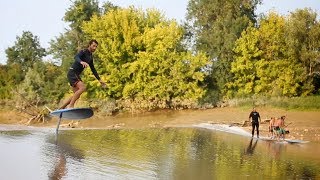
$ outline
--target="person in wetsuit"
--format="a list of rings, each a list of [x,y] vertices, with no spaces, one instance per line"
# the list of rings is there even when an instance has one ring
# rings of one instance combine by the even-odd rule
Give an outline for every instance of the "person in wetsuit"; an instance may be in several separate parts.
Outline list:
[[[68,108],[73,108],[75,103],[80,97],[82,93],[86,90],[86,87],[82,80],[81,81],[80,75],[85,68],[90,67],[91,70],[95,77],[99,81],[103,88],[107,87],[106,86],[105,82],[102,81],[97,72],[94,66],[92,54],[96,49],[99,43],[95,40],[90,40],[88,48],[82,50],[76,54],[74,58],[75,60],[71,67],[70,68],[67,74],[67,77],[71,87],[74,93],[74,95],[67,100],[60,108],[61,109],[65,109],[68,105]]]
[[[259,114],[254,107],[253,109],[249,116],[249,121],[251,121],[252,127],[252,138],[254,135],[255,127],[257,131],[257,138],[259,138],[259,122],[261,122],[261,119]]]

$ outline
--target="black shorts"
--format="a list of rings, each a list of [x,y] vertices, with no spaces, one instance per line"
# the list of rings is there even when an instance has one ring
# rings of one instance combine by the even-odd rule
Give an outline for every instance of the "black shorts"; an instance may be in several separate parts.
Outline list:
[[[79,75],[75,73],[73,69],[69,69],[67,76],[70,86],[75,87],[76,84],[80,81],[82,81]]]

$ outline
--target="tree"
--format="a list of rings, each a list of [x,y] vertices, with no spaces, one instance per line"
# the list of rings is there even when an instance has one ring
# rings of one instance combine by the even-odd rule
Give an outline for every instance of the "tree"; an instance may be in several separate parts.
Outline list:
[[[76,38],[74,38],[75,31],[71,30],[62,34],[54,40],[51,40],[50,45],[49,52],[52,56],[55,61],[55,64],[59,65],[61,67],[61,71],[64,77],[66,77],[66,73],[74,60],[74,56],[77,52],[78,47],[78,43]]]
[[[299,9],[291,13],[289,17],[288,21],[286,25],[287,31],[286,38],[287,36],[287,43],[289,47],[288,56],[292,57],[296,61],[302,64],[305,69],[307,80],[309,84],[313,84],[314,87],[318,87],[314,92],[318,92],[319,88],[318,84],[320,83],[318,78],[320,74],[320,40],[319,42],[320,36],[320,24],[316,12],[306,8],[307,9]]]
[[[33,35],[30,31],[24,31],[21,37],[17,36],[16,40],[15,45],[6,49],[7,59],[7,64],[10,65],[16,63],[21,65],[22,66],[22,70],[25,71],[29,68],[30,68],[36,63],[42,61],[42,59],[46,54],[46,53],[45,49],[40,46],[39,39],[38,37]]]
[[[132,101],[139,101],[148,102],[145,108],[154,108],[159,107],[166,108],[176,103],[176,105],[186,105],[185,99],[191,102],[195,102],[202,96],[205,90],[197,84],[202,81],[205,74],[201,69],[208,63],[207,59],[202,53],[194,54],[185,50],[183,51],[179,49],[182,41],[183,30],[176,22],[165,20],[163,16],[156,10],[147,10],[147,14],[132,7],[127,9],[113,10],[106,14],[100,17],[94,16],[90,22],[84,24],[84,31],[92,38],[98,40],[99,44],[99,48],[95,54],[102,60],[97,64],[98,68],[108,84],[109,89],[106,91],[95,89],[97,81],[86,81],[91,82],[87,87],[88,93],[92,96],[103,98],[107,97],[111,97],[119,99],[128,99]],[[150,107],[152,103],[156,103],[155,107]],[[93,77],[89,75],[89,79],[93,79]],[[145,106],[142,102],[139,106]]]
[[[16,89],[16,86],[22,82],[28,69],[28,68],[32,68],[37,64],[42,62],[42,58],[46,55],[45,49],[41,47],[39,42],[39,38],[28,31],[24,31],[21,37],[17,36],[16,39],[15,45],[6,49],[7,60],[7,64],[0,68],[1,85],[0,90],[0,97],[4,99],[11,99],[13,94],[12,95],[12,90]]]
[[[212,62],[212,65],[210,73],[210,77],[207,78],[208,87],[210,88],[209,92],[213,90],[218,91],[222,90],[225,84],[231,80],[232,76],[230,72],[234,54],[233,50],[234,48],[235,42],[240,36],[242,31],[246,29],[250,23],[255,24],[256,18],[254,11],[256,7],[262,0],[229,0],[225,1],[213,0],[190,0],[188,4],[187,20],[192,28],[188,31],[193,32],[193,38],[195,41],[195,49],[203,51],[208,55]]]
[[[78,49],[79,51],[83,46],[84,38],[81,27],[84,21],[89,21],[93,15],[100,15],[100,11],[98,1],[96,0],[76,0],[71,7],[70,6],[65,14],[64,19],[66,22],[70,22],[70,27],[72,28],[70,29],[74,31],[74,37],[77,41]]]
[[[254,95],[275,96],[286,96],[290,97],[295,96],[306,95],[310,93],[312,89],[309,82],[307,80],[307,76],[301,63],[288,52],[292,51],[287,42],[287,35],[288,33],[286,27],[287,20],[285,18],[274,13],[271,13],[260,21],[260,27],[249,27],[236,42],[235,53],[236,53],[235,60],[232,64],[231,72],[234,73],[234,77],[232,81],[226,84],[226,92],[229,97],[245,97]]]
[[[29,105],[34,105],[36,106],[44,101],[42,99],[41,97],[43,93],[43,88],[45,83],[43,80],[43,74],[38,73],[35,69],[29,68],[26,74],[24,81],[19,85],[17,89],[16,99],[17,106],[24,107],[22,108],[29,107],[31,106]]]
[[[12,97],[12,91],[15,87],[16,85],[20,83],[23,79],[21,72],[21,65],[19,64],[12,64],[10,65],[0,65],[0,99],[11,99]]]
[[[260,60],[263,52],[259,48],[258,43],[259,45],[259,33],[257,29],[253,26],[249,26],[242,34],[241,38],[236,41],[235,53],[236,53],[235,57],[235,61],[231,65],[231,71],[234,75],[232,81],[228,82],[225,87],[227,92],[225,93],[227,97],[241,97],[254,94],[255,81],[258,77],[257,76],[257,72],[255,64],[256,61]]]
[[[120,7],[115,5],[112,3],[108,1],[106,3],[105,1],[103,5],[102,6],[102,11],[101,9],[102,13],[100,14],[105,14],[112,10],[116,10],[121,8]]]

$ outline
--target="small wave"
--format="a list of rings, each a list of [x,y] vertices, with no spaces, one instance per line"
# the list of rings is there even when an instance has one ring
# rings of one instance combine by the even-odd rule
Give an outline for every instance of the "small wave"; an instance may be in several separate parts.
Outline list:
[[[248,136],[251,137],[251,134],[241,128],[234,126],[232,126],[224,124],[217,124],[203,123],[199,123],[201,124],[193,125],[196,127],[209,129],[214,130],[225,132],[236,134],[244,136]]]

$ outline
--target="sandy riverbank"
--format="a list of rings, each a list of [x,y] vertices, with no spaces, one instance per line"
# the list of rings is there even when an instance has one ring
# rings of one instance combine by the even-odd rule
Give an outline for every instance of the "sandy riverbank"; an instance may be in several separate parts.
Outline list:
[[[199,110],[167,111],[149,112],[141,114],[121,114],[114,116],[106,116],[99,112],[95,112],[95,115],[89,119],[77,122],[64,120],[62,123],[62,127],[68,127],[69,125],[75,128],[139,128],[162,127],[171,127],[190,126],[202,123],[223,124],[241,124],[247,119],[251,109],[235,108],[215,108],[217,109]],[[288,127],[290,134],[286,137],[288,138],[305,140],[313,142],[320,142],[320,111],[289,111],[278,109],[259,107],[257,109],[261,116],[262,120],[268,119],[273,116],[278,117],[285,115],[287,116],[286,123],[291,123]],[[20,128],[27,120],[29,116],[13,111],[0,111],[0,124],[19,125]],[[57,118],[53,118],[45,123],[32,124],[33,127],[56,127]],[[268,136],[268,124],[263,122],[260,126],[260,132],[261,136]],[[245,130],[249,132],[252,128],[250,127],[241,127]]]

